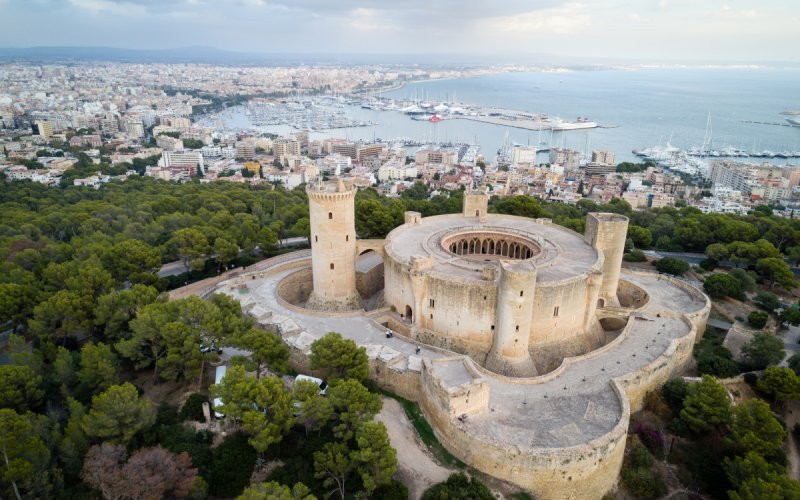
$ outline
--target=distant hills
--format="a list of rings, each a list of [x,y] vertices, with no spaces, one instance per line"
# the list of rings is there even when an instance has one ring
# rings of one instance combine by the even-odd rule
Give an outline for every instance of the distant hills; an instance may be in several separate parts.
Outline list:
[[[22,48],[0,48],[0,61],[9,61],[43,63],[50,62],[76,62],[95,61],[138,63],[196,63],[246,65],[332,64],[411,64],[443,66],[468,66],[476,63],[468,61],[466,57],[456,57],[445,55],[427,55],[412,54],[406,55],[348,54],[278,53],[264,53],[231,51],[205,46],[195,46],[166,49],[137,49],[84,46],[42,46]]]
[[[168,49],[133,49],[106,47],[74,46],[43,46],[41,47],[15,48],[0,48],[0,60],[11,61],[45,62],[95,61],[126,62],[130,63],[141,62],[234,64],[262,64],[295,62],[304,56],[272,54],[261,54],[227,51],[211,47],[197,46]]]

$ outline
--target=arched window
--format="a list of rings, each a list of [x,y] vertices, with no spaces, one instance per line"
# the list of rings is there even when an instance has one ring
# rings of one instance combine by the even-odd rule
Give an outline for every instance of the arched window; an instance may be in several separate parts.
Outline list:
[[[334,263],[330,263],[330,269],[333,270],[334,268]]]
[[[328,215],[329,220],[333,218],[333,216],[332,212],[329,212]]]

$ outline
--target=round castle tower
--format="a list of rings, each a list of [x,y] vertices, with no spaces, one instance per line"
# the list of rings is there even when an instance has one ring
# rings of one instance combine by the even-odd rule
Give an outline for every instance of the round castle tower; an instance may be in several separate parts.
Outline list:
[[[357,291],[355,267],[356,252],[355,213],[354,203],[356,189],[346,187],[341,178],[337,184],[327,183],[312,183],[307,185],[306,190],[309,200],[310,222],[310,239],[312,255],[313,290],[305,307],[310,309],[326,311],[338,311],[358,309],[362,307],[361,299]]]
[[[529,352],[529,345],[537,272],[535,265],[529,261],[512,261],[502,260],[499,264],[499,277],[497,289],[496,326],[492,347],[484,363],[488,369],[510,376],[527,377],[538,374]]]

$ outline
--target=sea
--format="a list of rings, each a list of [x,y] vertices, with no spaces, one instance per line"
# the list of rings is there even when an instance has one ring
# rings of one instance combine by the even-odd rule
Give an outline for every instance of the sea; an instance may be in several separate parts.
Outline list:
[[[438,122],[416,121],[397,111],[370,110],[355,106],[345,106],[348,116],[377,125],[313,132],[311,138],[338,137],[363,140],[407,138],[419,141],[477,143],[488,160],[492,161],[503,144],[538,145],[542,147],[566,147],[588,153],[595,149],[612,150],[618,161],[636,161],[633,150],[670,144],[681,148],[700,147],[705,139],[713,149],[732,147],[747,151],[800,151],[800,127],[750,123],[757,122],[786,123],[782,110],[800,110],[800,69],[758,68],[683,68],[588,70],[497,74],[472,78],[437,80],[412,83],[379,96],[386,98],[440,101],[515,109],[545,114],[571,121],[583,116],[600,124],[602,128],[559,132],[525,130],[459,119]],[[216,124],[220,118],[226,127],[245,129],[248,121],[243,108],[232,108],[212,118]],[[800,166],[800,158],[771,160],[778,163]],[[292,132],[289,126],[275,126],[267,129],[276,133]]]

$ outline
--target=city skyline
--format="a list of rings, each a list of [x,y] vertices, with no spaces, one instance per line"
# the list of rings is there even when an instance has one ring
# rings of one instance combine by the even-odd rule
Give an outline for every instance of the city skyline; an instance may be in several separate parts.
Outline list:
[[[700,1],[668,0],[641,2],[580,2],[553,0],[504,2],[502,9],[479,1],[395,2],[376,0],[354,1],[284,0],[171,0],[160,2],[148,0],[38,0],[32,1],[0,0],[0,16],[12,20],[0,34],[0,47],[97,46],[152,50],[194,46],[212,46],[222,50],[258,54],[375,54],[420,56],[457,55],[462,60],[494,60],[529,62],[557,57],[571,60],[709,62],[740,63],[758,61],[798,62],[795,48],[800,38],[794,29],[800,18],[788,0],[772,0],[760,2],[704,0]]]

